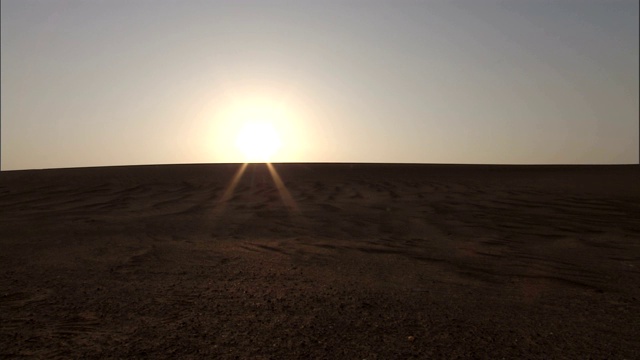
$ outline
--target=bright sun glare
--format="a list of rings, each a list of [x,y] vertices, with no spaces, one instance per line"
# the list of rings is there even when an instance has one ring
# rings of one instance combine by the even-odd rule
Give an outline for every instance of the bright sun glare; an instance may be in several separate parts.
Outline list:
[[[274,126],[268,122],[247,122],[240,130],[236,139],[236,145],[245,156],[246,162],[269,162],[273,155],[277,152],[281,145],[280,137]]]
[[[242,92],[235,93],[230,90],[227,101],[221,101],[216,107],[215,113],[211,115],[210,129],[202,134],[207,137],[205,141],[218,162],[267,163],[271,162],[294,161],[299,157],[307,143],[303,126],[302,116],[291,97],[277,96],[268,97],[249,94]]]

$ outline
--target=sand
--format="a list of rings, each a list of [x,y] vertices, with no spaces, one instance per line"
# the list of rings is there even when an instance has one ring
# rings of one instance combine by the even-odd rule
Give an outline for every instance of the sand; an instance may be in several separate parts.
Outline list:
[[[639,359],[640,355],[640,166],[508,166],[349,164],[274,164],[282,184],[279,188],[264,164],[248,165],[240,178],[237,164],[112,167],[0,172],[0,357],[66,358],[371,359],[441,358],[446,359]]]

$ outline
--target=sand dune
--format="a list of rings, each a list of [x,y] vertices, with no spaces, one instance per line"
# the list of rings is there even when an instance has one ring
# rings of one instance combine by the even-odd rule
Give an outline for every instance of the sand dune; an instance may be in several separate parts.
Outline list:
[[[640,166],[508,166],[349,164],[275,164],[281,187],[264,164],[248,165],[239,177],[240,164],[116,167],[0,172],[0,357],[79,358],[324,358],[329,359],[482,358],[572,358],[640,358]]]

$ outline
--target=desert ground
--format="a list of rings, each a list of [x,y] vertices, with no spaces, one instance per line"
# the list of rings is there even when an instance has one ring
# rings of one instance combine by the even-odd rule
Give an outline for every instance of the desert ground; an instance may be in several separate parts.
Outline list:
[[[105,167],[0,172],[0,358],[345,359],[640,359],[640,166],[532,166],[369,164],[274,164],[275,178],[264,163]]]

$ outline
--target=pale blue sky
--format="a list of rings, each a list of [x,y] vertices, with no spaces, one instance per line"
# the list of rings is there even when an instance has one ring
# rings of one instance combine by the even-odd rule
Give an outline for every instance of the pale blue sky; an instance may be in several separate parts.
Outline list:
[[[638,0],[318,1],[209,1],[115,0],[109,1],[1,0],[1,72],[2,169],[245,161],[233,142],[243,121],[250,115],[274,123],[282,145],[271,161],[340,162],[505,163],[518,164],[547,163],[637,163],[639,143]]]

